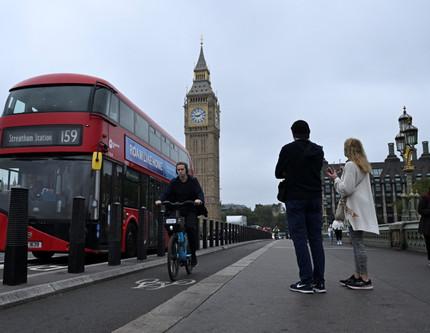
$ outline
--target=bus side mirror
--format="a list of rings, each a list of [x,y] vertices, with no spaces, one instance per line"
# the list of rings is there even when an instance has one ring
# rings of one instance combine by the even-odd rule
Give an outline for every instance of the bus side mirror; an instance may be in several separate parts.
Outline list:
[[[92,170],[101,170],[102,162],[102,153],[100,152],[93,152],[92,161]]]

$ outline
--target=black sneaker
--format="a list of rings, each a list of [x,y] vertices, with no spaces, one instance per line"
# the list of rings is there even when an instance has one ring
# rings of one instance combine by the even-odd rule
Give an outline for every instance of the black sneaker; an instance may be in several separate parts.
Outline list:
[[[193,267],[197,265],[197,258],[195,254],[192,254],[191,259],[191,266]]]
[[[354,275],[350,275],[352,276],[348,278],[343,280],[339,280],[340,284],[343,286],[348,286],[346,285],[356,280],[355,276]]]
[[[313,287],[313,291],[316,293],[326,293],[325,283],[323,282],[317,282],[319,283],[315,283],[311,286]]]
[[[314,293],[314,290],[311,284],[307,283],[302,283],[300,280],[299,282],[292,284],[289,289],[292,291],[303,293]]]
[[[350,281],[350,282],[346,284],[346,287],[356,290],[370,290],[374,288],[370,279],[367,281],[362,280],[362,278],[358,278],[360,279],[354,279],[354,281]]]

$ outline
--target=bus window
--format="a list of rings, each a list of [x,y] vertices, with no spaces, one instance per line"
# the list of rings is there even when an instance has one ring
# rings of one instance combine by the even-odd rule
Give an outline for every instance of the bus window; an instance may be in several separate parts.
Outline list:
[[[93,183],[93,176],[91,171],[89,158],[84,158],[77,156],[66,159],[45,158],[35,159],[26,159],[4,158],[0,159],[0,179],[3,181],[4,193],[13,186],[20,186],[28,188],[29,217],[35,219],[67,219],[71,218],[72,203],[75,196],[83,196],[86,200],[86,206],[89,201],[90,196],[92,195],[93,187],[87,185]],[[0,209],[8,211],[9,207],[2,202],[0,202]]]
[[[140,206],[148,207],[148,192],[149,176],[145,174],[141,174],[141,192],[142,190]]]
[[[23,88],[11,91],[9,97],[9,101],[6,105],[3,116],[21,113],[44,112],[88,112],[89,101],[92,89],[92,86],[63,85],[61,86],[50,86]]]
[[[5,191],[10,190],[12,186],[15,186],[19,184],[18,179],[18,177],[19,169],[6,169],[0,168],[0,191]]]
[[[7,105],[8,105],[5,111],[6,112],[13,114],[17,114],[24,113],[25,111],[25,103],[21,101],[16,99],[12,96],[10,96]]]
[[[136,115],[135,134],[140,138],[146,142],[149,142],[149,127],[148,123],[144,118],[137,114]]]
[[[140,190],[140,180],[139,173],[131,169],[127,169],[125,178],[124,179],[124,206],[135,208],[139,208],[140,196],[141,191]]]
[[[155,148],[159,151],[161,150],[161,135],[159,134],[157,130],[150,126],[149,135],[149,142],[151,146]]]
[[[169,156],[170,150],[170,141],[166,138],[163,136],[162,139],[162,152],[164,155]]]
[[[188,164],[189,166],[189,159],[187,154],[181,149],[179,151],[179,160]]]
[[[56,195],[60,195],[62,192],[62,178],[60,170],[61,169],[57,169],[56,171],[55,188],[55,193]]]
[[[120,125],[132,132],[134,132],[134,113],[132,109],[127,105],[123,102],[121,100],[120,105]]]
[[[122,192],[121,194],[122,184],[123,170],[122,166],[118,165],[119,164],[114,164],[114,169],[112,181],[112,196],[113,202],[121,202]]]
[[[119,101],[118,97],[112,94],[111,97],[111,101],[110,105],[109,116],[113,121],[118,122],[119,120]]]
[[[178,162],[179,160],[179,150],[177,146],[172,143],[171,142],[170,153],[170,157],[173,161]]]
[[[110,92],[107,88],[97,87],[95,92],[93,108],[93,112],[96,112],[101,113],[107,116],[109,116],[110,101]]]

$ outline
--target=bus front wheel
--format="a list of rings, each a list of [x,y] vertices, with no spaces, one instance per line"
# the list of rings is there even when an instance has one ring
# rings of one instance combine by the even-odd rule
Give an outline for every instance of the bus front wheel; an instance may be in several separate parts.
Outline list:
[[[36,258],[42,261],[47,261],[53,257],[54,253],[55,252],[49,251],[32,251],[32,255]]]

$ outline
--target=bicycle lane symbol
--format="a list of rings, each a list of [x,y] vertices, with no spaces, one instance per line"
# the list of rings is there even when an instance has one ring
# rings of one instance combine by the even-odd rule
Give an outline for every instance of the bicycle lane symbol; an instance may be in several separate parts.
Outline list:
[[[175,281],[174,282],[166,281],[160,281],[160,279],[156,278],[150,279],[152,278],[147,278],[134,282],[138,285],[132,288],[134,289],[155,290],[156,290],[170,286],[181,286],[190,285],[196,282],[196,280],[191,279],[187,279]]]

